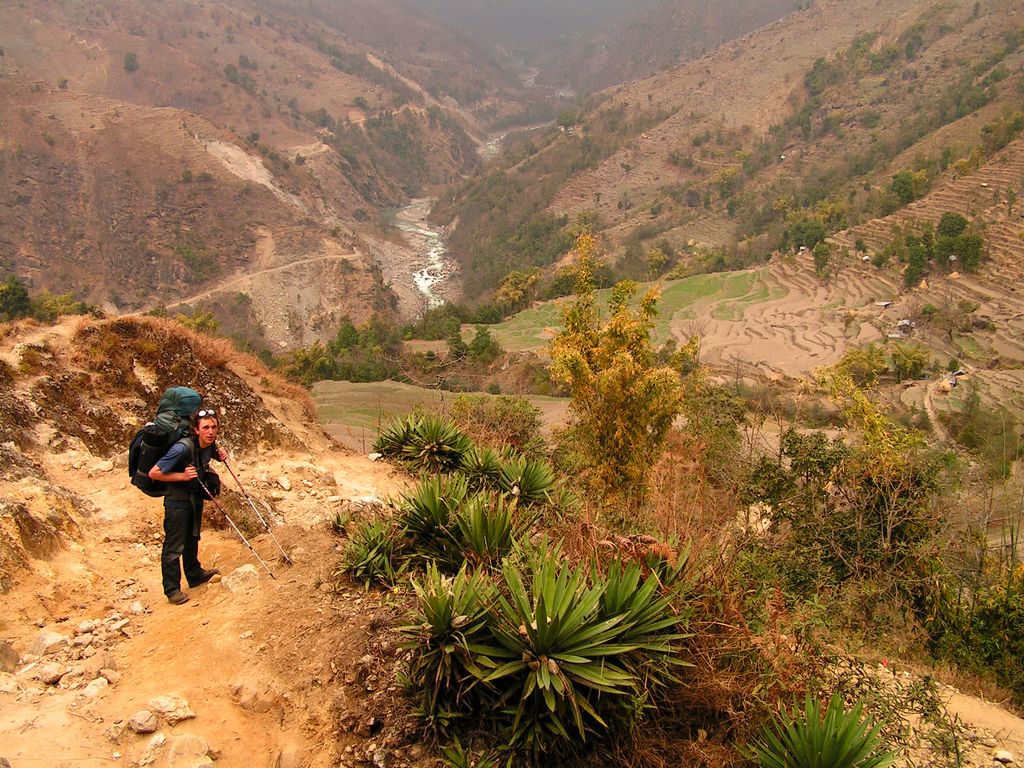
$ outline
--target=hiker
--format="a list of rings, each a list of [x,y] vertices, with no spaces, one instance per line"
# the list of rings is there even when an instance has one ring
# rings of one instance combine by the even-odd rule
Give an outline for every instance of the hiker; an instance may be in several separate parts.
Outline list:
[[[170,603],[179,605],[189,601],[188,595],[181,591],[180,584],[182,568],[189,586],[196,587],[206,582],[219,573],[218,569],[205,569],[199,564],[198,551],[204,499],[208,497],[203,485],[215,496],[219,493],[220,485],[219,478],[208,466],[212,457],[224,462],[228,455],[216,444],[219,427],[216,411],[212,409],[200,409],[191,416],[191,434],[175,442],[163,457],[149,470],[149,478],[167,483],[167,494],[164,498],[164,540],[161,557],[162,587]]]

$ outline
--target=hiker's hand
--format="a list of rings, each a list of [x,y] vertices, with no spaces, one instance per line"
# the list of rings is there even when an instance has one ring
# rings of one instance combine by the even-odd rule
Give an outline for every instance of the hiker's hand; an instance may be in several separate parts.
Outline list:
[[[184,473],[186,480],[192,480],[198,478],[198,473],[195,466],[190,464],[184,468]]]
[[[216,446],[218,458],[221,462],[226,462],[228,458],[228,454],[221,446]]]

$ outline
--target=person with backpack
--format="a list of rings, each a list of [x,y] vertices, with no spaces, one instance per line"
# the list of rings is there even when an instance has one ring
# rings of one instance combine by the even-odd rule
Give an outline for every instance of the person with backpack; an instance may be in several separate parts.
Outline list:
[[[191,417],[191,434],[178,440],[150,470],[148,475],[152,480],[167,484],[164,499],[164,529],[165,535],[161,556],[162,588],[169,602],[176,605],[185,604],[190,598],[181,590],[181,574],[183,569],[189,587],[196,587],[207,582],[219,573],[218,569],[203,569],[197,557],[204,500],[220,493],[220,481],[215,472],[209,468],[209,463],[214,457],[223,462],[228,456],[216,443],[219,427],[216,411],[210,408],[196,410]]]

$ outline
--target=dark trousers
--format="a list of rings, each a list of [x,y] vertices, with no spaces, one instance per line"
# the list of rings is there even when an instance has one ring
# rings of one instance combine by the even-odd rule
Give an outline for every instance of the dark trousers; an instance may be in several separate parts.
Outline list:
[[[162,587],[166,596],[180,590],[181,572],[183,567],[186,580],[191,584],[201,578],[203,571],[198,559],[198,549],[203,506],[202,499],[192,497],[181,499],[166,496],[164,500],[164,531],[165,535],[161,556]]]

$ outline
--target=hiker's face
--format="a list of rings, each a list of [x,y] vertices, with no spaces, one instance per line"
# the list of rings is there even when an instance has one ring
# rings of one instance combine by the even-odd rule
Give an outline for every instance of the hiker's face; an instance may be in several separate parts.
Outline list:
[[[196,426],[195,430],[198,437],[200,446],[204,448],[212,444],[217,439],[219,425],[216,418],[201,418]]]

